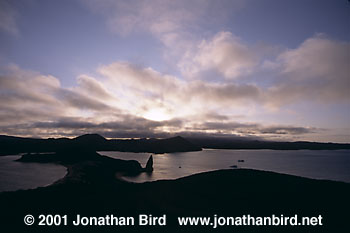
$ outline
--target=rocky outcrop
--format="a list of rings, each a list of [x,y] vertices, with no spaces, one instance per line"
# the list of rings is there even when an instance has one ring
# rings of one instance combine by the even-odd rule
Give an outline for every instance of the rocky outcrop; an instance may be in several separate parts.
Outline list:
[[[145,169],[146,172],[152,172],[153,170],[153,157],[151,154],[147,162]]]

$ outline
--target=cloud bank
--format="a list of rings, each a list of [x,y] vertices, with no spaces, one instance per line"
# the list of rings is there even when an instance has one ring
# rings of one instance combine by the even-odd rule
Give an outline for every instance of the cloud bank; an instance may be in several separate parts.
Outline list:
[[[105,134],[131,137],[154,136],[183,132],[210,133],[217,133],[237,135],[272,136],[304,135],[319,132],[318,128],[288,125],[264,124],[249,121],[245,117],[247,113],[258,106],[265,106],[265,111],[269,112],[269,107],[278,108],[301,101],[308,101],[326,104],[349,100],[348,89],[349,85],[347,60],[349,60],[349,43],[331,40],[322,36],[316,36],[306,40],[297,48],[284,50],[271,61],[246,63],[243,55],[243,61],[239,63],[240,55],[232,60],[227,60],[228,63],[242,64],[252,75],[262,69],[267,69],[276,76],[270,86],[261,86],[256,83],[237,82],[237,78],[245,77],[237,70],[235,64],[226,68],[235,70],[226,72],[235,76],[225,76],[225,66],[220,66],[221,59],[219,63],[209,62],[213,67],[222,68],[223,76],[230,78],[215,82],[198,79],[185,79],[161,73],[149,67],[144,67],[120,61],[98,67],[95,75],[82,74],[77,77],[77,85],[69,88],[62,87],[58,78],[36,72],[24,70],[14,65],[8,67],[7,71],[2,73],[0,77],[1,108],[0,115],[0,133],[20,135],[34,135],[41,136],[50,134],[61,135],[77,134],[97,131]],[[213,53],[222,58],[232,53],[236,54],[236,43],[241,43],[228,33],[221,33],[198,47],[209,53]],[[247,46],[237,47],[243,51],[254,52]],[[234,115],[241,115],[241,122],[234,121]],[[226,49],[222,49],[220,41],[223,37]],[[194,66],[204,67],[194,59]],[[198,57],[204,56],[200,50]],[[206,46],[210,47],[208,52]]]
[[[142,66],[129,61],[117,60],[108,64],[100,64],[92,74],[81,73],[77,76],[75,85],[64,87],[60,82],[60,78],[34,71],[25,70],[15,65],[11,65],[0,71],[0,134],[9,134],[27,136],[74,136],[84,133],[97,132],[109,137],[160,137],[178,133],[237,135],[269,138],[276,137],[283,139],[297,138],[326,132],[319,127],[302,124],[281,124],[265,118],[272,112],[283,112],[290,106],[306,103],[312,105],[349,105],[350,69],[350,43],[346,41],[338,41],[320,33],[308,38],[294,48],[276,48],[272,45],[250,43],[224,28],[215,26],[228,19],[226,15],[245,6],[245,0],[226,0],[212,1],[206,0],[180,1],[162,0],[118,1],[106,0],[102,1],[88,0],[81,3],[106,20],[106,24],[112,34],[123,37],[147,35],[156,39],[161,46],[166,60],[171,62],[177,75],[159,71],[153,67]],[[16,19],[17,14],[7,1],[0,1],[0,31],[14,35],[19,35]],[[218,28],[215,33],[207,28]]]

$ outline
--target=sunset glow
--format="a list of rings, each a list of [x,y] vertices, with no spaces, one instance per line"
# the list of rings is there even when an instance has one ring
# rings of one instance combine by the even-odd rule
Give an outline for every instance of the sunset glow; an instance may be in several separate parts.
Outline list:
[[[144,117],[144,118],[155,121],[162,121],[171,119],[172,117],[165,112],[164,110],[160,109],[152,109],[148,111],[143,115]]]

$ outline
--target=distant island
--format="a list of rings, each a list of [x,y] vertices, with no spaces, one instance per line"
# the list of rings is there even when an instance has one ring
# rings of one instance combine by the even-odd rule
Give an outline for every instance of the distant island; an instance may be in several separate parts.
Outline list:
[[[288,142],[253,140],[232,138],[216,137],[184,137],[178,136],[162,139],[149,138],[151,139],[111,139],[109,140],[98,134],[86,134],[72,139],[66,138],[56,138],[43,139],[16,137],[12,136],[0,135],[0,155],[5,155],[22,153],[53,152],[83,149],[88,149],[92,151],[110,151],[133,152],[162,153],[187,152],[194,151],[199,151],[203,148],[214,149],[263,149],[286,150],[297,150],[301,149],[322,150],[350,149],[350,144],[310,142],[303,141],[297,142]]]
[[[53,139],[55,138],[43,139],[27,138],[8,136],[0,136],[0,155],[14,154],[23,153],[51,152],[68,151],[72,150],[74,151],[83,149],[93,151],[110,151],[133,152],[162,153],[187,152],[192,151],[200,151],[202,148],[179,136],[170,138],[162,139],[114,139],[108,140],[97,134],[86,134],[72,139],[64,138]]]
[[[239,139],[241,138],[219,137],[186,137],[190,142],[203,148],[214,149],[261,149],[284,150],[300,150],[304,149],[311,150],[331,150],[346,149],[350,149],[350,143],[334,143],[330,142],[324,143],[320,142],[298,141],[294,142],[278,141],[256,140],[253,140],[245,138]]]

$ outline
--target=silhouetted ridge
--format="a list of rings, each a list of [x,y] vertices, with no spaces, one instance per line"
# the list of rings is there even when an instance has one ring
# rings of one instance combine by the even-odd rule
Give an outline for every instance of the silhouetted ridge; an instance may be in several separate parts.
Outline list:
[[[108,140],[98,134],[86,134],[72,139],[64,138],[52,139],[54,138],[46,139],[25,138],[0,135],[0,155],[5,155],[21,153],[27,153],[67,151],[77,150],[80,151],[84,150],[95,151],[112,151],[135,152],[160,153],[186,152],[191,151],[199,151],[203,148],[222,149],[265,149],[288,150],[308,149],[315,150],[323,150],[350,149],[350,144],[340,143],[325,143],[301,141],[295,142],[286,142],[266,141],[213,137],[188,137],[184,138],[179,136],[163,139],[114,139]]]
[[[293,142],[275,141],[253,140],[225,137],[185,137],[188,141],[203,148],[220,149],[263,149],[286,150],[298,150],[302,149],[317,150],[329,150],[346,149],[350,149],[350,144],[346,143],[325,143],[317,142],[299,141]]]
[[[65,138],[53,139],[55,138],[46,139],[23,138],[8,136],[0,136],[0,155],[23,153],[61,152],[68,151],[113,151],[136,152],[163,153],[195,151],[201,150],[201,148],[189,142],[185,139],[181,137],[177,137],[165,139],[140,139],[124,140],[118,139],[108,140],[98,134],[87,134],[71,139]]]
[[[174,138],[160,139],[155,139],[153,138],[149,139],[145,139],[133,140],[135,139],[127,140],[110,140],[111,142],[110,147],[111,145],[111,150],[123,151],[128,152],[138,152],[161,153],[183,152],[190,151],[200,151],[201,147],[198,146],[191,143],[185,139],[181,137],[172,137]]]
[[[79,136],[73,139],[73,140],[86,143],[92,143],[101,142],[105,142],[108,140],[106,139],[102,136],[98,134],[85,134],[80,136]]]
[[[201,149],[202,148],[192,143],[180,136],[176,136],[177,137],[175,137],[159,140],[156,144],[156,146],[160,147],[158,148],[164,150],[164,151],[169,150],[169,152],[174,151],[177,149],[178,152],[193,151],[200,151]]]
[[[85,150],[96,150],[94,151],[102,150],[107,147],[108,147],[108,140],[107,140],[102,136],[98,134],[87,134],[76,137],[71,141],[72,146],[70,147],[74,149]]]

